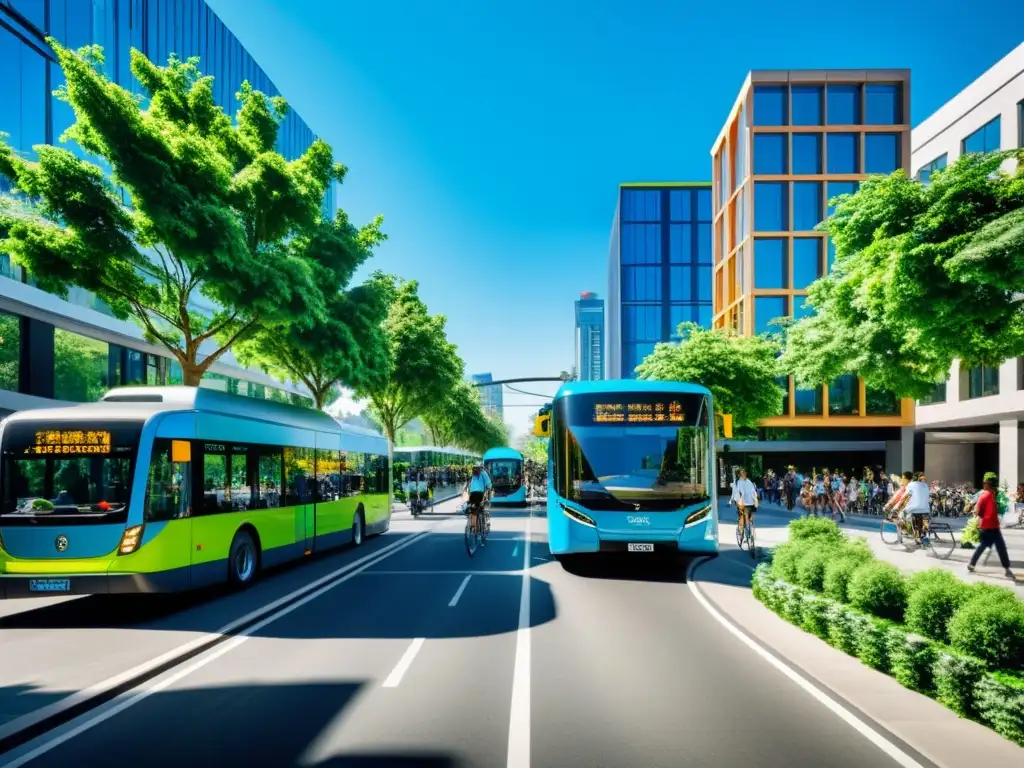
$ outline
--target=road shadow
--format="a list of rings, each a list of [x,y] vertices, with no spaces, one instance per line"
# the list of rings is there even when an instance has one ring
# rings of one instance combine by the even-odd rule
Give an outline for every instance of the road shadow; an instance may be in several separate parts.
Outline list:
[[[313,751],[319,740],[328,738],[332,728],[359,695],[364,682],[318,682],[299,684],[259,684],[217,687],[174,688],[156,693],[113,718],[81,733],[31,762],[32,768],[93,768],[138,768],[168,768],[218,766],[305,766],[309,768],[343,768],[395,766],[422,766],[426,768],[457,768],[466,764],[454,755],[436,751],[367,752],[316,760]],[[0,697],[11,694],[7,689],[0,689]],[[131,744],[124,743],[128,733]]]
[[[693,569],[692,574],[694,582],[709,582],[747,589],[751,587],[754,568],[763,561],[763,552],[759,551],[757,559],[752,558],[749,551],[739,549],[733,546],[723,545],[717,558],[708,558],[697,562]]]
[[[578,577],[590,579],[666,583],[686,583],[687,570],[693,558],[682,554],[655,552],[657,553],[629,554],[612,553],[580,554],[560,558],[561,567],[568,573]]]

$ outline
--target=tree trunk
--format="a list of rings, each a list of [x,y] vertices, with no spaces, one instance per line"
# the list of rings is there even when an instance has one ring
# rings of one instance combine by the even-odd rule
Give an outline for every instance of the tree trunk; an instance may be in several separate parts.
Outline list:
[[[179,359],[178,363],[182,366],[183,384],[186,386],[198,387],[203,377],[207,370],[208,366],[202,363],[188,362],[183,361]]]

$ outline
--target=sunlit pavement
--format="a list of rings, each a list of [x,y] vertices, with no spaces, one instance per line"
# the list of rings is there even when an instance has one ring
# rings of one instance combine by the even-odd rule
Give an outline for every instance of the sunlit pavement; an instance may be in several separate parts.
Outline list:
[[[13,701],[48,703],[63,684],[52,672],[49,693],[39,693],[8,651],[23,651],[51,636],[46,652],[66,670],[107,665],[136,645],[148,646],[154,638],[207,631],[217,614],[222,622],[258,601],[269,602],[296,585],[406,537],[406,544],[244,639],[233,639],[1,758],[0,762],[34,754],[33,766],[295,765],[318,766],[695,766],[895,766],[893,760],[748,649],[707,612],[685,583],[685,563],[663,563],[644,555],[564,568],[548,556],[543,514],[495,511],[489,545],[470,560],[461,537],[464,520],[451,506],[417,521],[397,513],[393,533],[336,558],[273,574],[242,595],[210,596],[142,625],[93,627],[56,605],[49,620],[23,611],[0,632],[4,682],[22,680],[20,696],[8,689],[2,709],[9,712]],[[63,683],[64,692],[95,683],[80,671],[78,684]],[[6,644],[9,630],[18,635],[17,648]],[[41,661],[34,676],[46,677]]]

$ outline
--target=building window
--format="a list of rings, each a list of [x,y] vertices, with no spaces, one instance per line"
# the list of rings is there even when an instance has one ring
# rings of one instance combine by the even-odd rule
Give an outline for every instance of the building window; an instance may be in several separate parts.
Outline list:
[[[17,392],[19,387],[21,340],[21,317],[4,312],[0,312],[0,389]]]
[[[823,95],[823,90],[821,86],[791,86],[792,125],[818,126],[823,124],[823,111],[822,107]]]
[[[622,276],[621,295],[622,301],[635,302],[658,302],[662,300],[661,292],[662,282],[661,278],[662,272],[661,267],[622,267]]]
[[[623,313],[623,339],[628,342],[655,342],[661,339],[661,307],[646,305],[624,305],[622,309]]]
[[[822,388],[818,387],[813,389],[797,389],[795,392],[795,414],[799,416],[816,415],[822,415],[823,409],[823,403]]]
[[[754,182],[754,230],[760,232],[785,231],[789,230],[788,199],[788,184],[784,182]]]
[[[793,316],[796,321],[814,314],[814,310],[810,305],[806,296],[794,296],[794,303]]]
[[[109,366],[108,360],[109,350],[107,343],[79,335],[57,327],[54,332],[54,399],[72,402],[94,402],[100,400],[110,387],[108,378]]]
[[[776,377],[775,383],[784,392],[781,410],[778,415],[785,416],[789,416],[789,377],[787,376]]]
[[[826,270],[826,274],[830,273],[836,258],[836,252],[835,245],[831,238],[826,238],[827,250]]]
[[[787,144],[788,134],[778,133],[759,133],[754,135],[754,175],[784,174],[788,173],[787,160]]]
[[[17,153],[24,157],[35,159],[34,145],[47,143],[46,125],[48,92],[46,78],[47,59],[38,51],[24,43],[12,33],[0,25],[0,59],[3,63],[3,75],[0,81],[0,103],[4,104],[2,123],[0,129],[7,134],[6,141]],[[9,191],[10,186],[5,178],[0,177],[0,191]]]
[[[794,187],[793,202],[793,231],[812,231],[823,220],[822,209],[822,182],[795,182]]]
[[[898,84],[880,84],[872,83],[865,86],[865,123],[869,125],[898,125],[903,123],[902,114],[902,87]]]
[[[621,224],[620,251],[623,265],[642,264],[661,264],[661,224],[629,224]]]
[[[793,243],[793,289],[804,290],[812,283],[821,277],[821,238],[794,238]]]
[[[693,271],[694,267],[682,267],[672,266],[670,269],[670,301],[692,301],[696,299],[693,288]]]
[[[998,367],[979,366],[970,370],[968,374],[968,399],[999,395],[999,371]]]
[[[711,222],[712,218],[711,201],[711,189],[706,187],[695,190],[695,194],[697,199],[697,217],[699,221]]]
[[[829,383],[829,415],[858,415],[860,408],[860,386],[858,376],[847,374],[836,379]]]
[[[655,190],[623,189],[622,194],[622,220],[636,222],[655,222],[661,220],[661,191]]]
[[[856,194],[859,188],[859,182],[853,181],[829,181],[827,187],[828,201],[827,216],[832,216],[836,210],[836,206],[832,204],[834,200],[841,195],[848,195]]]
[[[687,189],[671,189],[669,194],[670,219],[673,221],[692,221],[692,211],[691,190]]]
[[[755,334],[778,332],[781,329],[770,324],[780,318],[788,317],[787,297],[765,296],[757,296],[754,300],[754,330]]]
[[[919,402],[923,405],[943,403],[947,401],[947,382],[944,381],[936,384],[932,392],[926,397],[921,399]]]
[[[754,89],[754,126],[781,126],[787,124],[787,91],[786,86],[757,85]]]
[[[865,139],[865,173],[872,174],[889,174],[900,168],[900,134],[876,133],[867,133]]]
[[[784,289],[788,287],[787,240],[780,238],[756,238],[754,242],[754,289]]]
[[[793,134],[792,138],[793,148],[792,173],[799,175],[809,175],[822,174],[822,147],[821,134],[815,133]]]
[[[701,263],[711,264],[713,259],[712,230],[710,223],[697,223],[697,261]]]
[[[869,388],[866,391],[866,414],[869,416],[894,416],[900,414],[900,400],[893,393],[883,390],[873,390]]]
[[[712,298],[712,267],[708,265],[697,266],[697,299],[701,301],[711,302]]]
[[[856,174],[860,172],[859,153],[860,134],[831,133],[827,137],[827,174]]]
[[[847,85],[829,84],[827,88],[827,120],[829,125],[861,125],[860,104],[860,85]]]
[[[711,328],[712,312],[712,305],[708,303],[697,304],[697,323],[705,328]]]
[[[691,263],[693,259],[692,234],[692,224],[669,224],[669,263]]]
[[[930,183],[931,176],[935,173],[944,169],[947,167],[947,153],[942,154],[942,155],[919,169],[916,177],[919,182],[926,185]]]
[[[963,139],[962,144],[962,154],[973,153],[984,153],[1000,150],[1000,139],[1001,121],[999,115],[992,120]]]

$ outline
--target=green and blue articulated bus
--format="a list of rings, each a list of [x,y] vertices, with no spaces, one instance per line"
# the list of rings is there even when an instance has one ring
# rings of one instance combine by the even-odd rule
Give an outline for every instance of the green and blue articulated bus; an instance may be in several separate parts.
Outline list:
[[[547,515],[550,552],[558,559],[578,553],[663,551],[711,555],[718,553],[718,524],[714,475],[715,425],[711,392],[700,385],[677,382],[615,380],[565,383],[557,392],[550,410],[536,419],[535,431],[538,436],[550,436],[549,477]]]
[[[502,506],[525,506],[527,502],[523,455],[517,450],[507,447],[498,447],[487,450],[482,459],[482,463],[492,482],[491,506]]]
[[[375,432],[341,424],[319,411],[192,387],[130,387],[111,390],[99,403],[15,413],[0,425],[0,596],[7,598],[75,594],[172,592],[225,582],[244,585],[255,579],[261,570],[335,546],[362,543],[364,537],[387,531],[391,516],[387,439]]]

